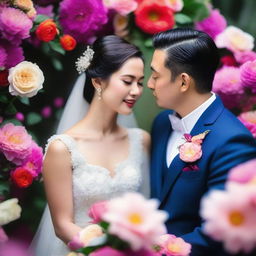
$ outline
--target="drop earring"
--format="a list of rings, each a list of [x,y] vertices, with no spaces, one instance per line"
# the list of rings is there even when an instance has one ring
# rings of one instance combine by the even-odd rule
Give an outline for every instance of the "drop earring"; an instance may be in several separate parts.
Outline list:
[[[101,101],[101,94],[102,90],[101,87],[98,87],[96,88],[97,92],[99,101],[100,99]]]

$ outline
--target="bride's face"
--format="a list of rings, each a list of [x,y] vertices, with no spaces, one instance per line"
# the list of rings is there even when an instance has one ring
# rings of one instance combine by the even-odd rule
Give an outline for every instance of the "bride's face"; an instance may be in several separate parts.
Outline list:
[[[118,113],[123,114],[130,114],[135,104],[141,95],[143,90],[144,66],[143,61],[139,58],[133,58],[129,59],[123,64],[119,70],[111,75],[109,79],[105,82],[102,94],[102,99],[107,106]]]

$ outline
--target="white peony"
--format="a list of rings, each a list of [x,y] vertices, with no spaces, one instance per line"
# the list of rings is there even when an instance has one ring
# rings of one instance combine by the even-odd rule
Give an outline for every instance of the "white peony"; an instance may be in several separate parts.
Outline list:
[[[16,96],[27,97],[31,97],[37,94],[37,93],[41,88],[42,90],[42,85],[44,81],[44,77],[43,73],[39,67],[35,64],[27,61],[23,61],[14,67],[9,70],[9,73],[8,80],[10,84],[9,89],[10,94]]]
[[[18,200],[17,198],[13,198],[0,203],[0,226],[7,224],[19,218],[21,213],[21,208],[18,204]]]

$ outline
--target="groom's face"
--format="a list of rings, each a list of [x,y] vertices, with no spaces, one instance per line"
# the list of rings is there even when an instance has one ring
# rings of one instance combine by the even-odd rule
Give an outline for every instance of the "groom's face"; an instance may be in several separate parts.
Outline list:
[[[163,108],[171,109],[175,110],[181,100],[180,84],[183,82],[180,80],[179,76],[172,82],[171,71],[165,66],[165,62],[167,57],[166,51],[158,49],[154,53],[152,58],[151,67],[152,73],[148,81],[148,86],[153,92],[153,94],[156,98],[157,105]]]

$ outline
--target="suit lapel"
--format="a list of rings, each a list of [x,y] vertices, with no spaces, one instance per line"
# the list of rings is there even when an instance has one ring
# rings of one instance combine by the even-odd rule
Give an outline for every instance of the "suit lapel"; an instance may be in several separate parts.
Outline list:
[[[190,134],[193,136],[205,131],[205,130],[210,129],[210,127],[217,119],[224,109],[224,107],[219,97],[217,96],[215,101],[211,104],[201,116],[193,128]],[[169,168],[168,167],[168,172],[165,178],[164,179],[163,187],[161,195],[161,204],[160,206],[164,204],[165,200],[165,199],[170,192],[172,188],[179,176],[182,172],[182,170],[186,165],[188,163],[183,162],[179,157],[179,155],[177,155],[172,162]]]

